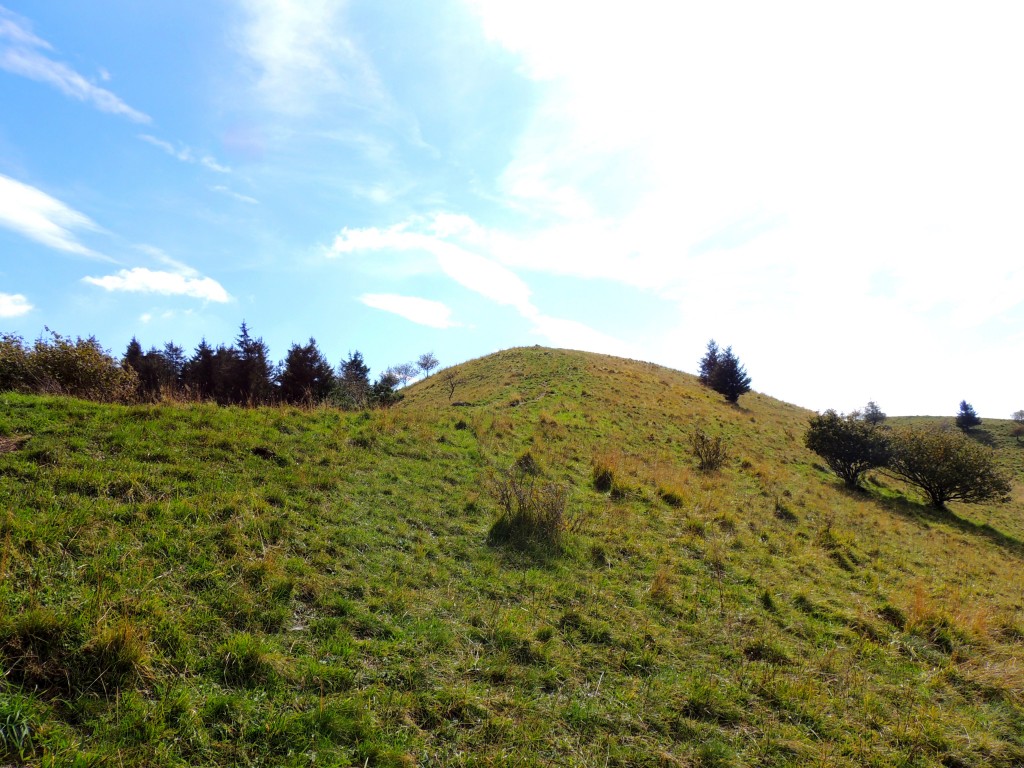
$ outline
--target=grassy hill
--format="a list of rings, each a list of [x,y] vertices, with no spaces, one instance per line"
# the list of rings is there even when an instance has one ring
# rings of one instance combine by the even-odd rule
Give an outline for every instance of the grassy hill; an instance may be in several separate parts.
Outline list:
[[[115,406],[0,393],[0,764],[93,765],[581,766],[876,765],[1014,766],[1024,763],[1024,507],[1019,477],[1022,453],[1000,422],[982,425],[1018,479],[1011,504],[933,510],[895,481],[879,478],[865,494],[848,494],[801,444],[808,411],[751,392],[732,408],[686,373],[614,357],[534,348],[505,351],[455,368],[462,381],[451,398],[439,374],[409,388],[399,408],[370,413],[274,408],[248,410],[200,405]],[[572,530],[560,548],[503,546],[487,540],[499,507],[490,489],[527,452],[546,482],[563,487]],[[719,472],[699,473],[689,443],[697,427],[724,440],[731,456]],[[610,493],[593,487],[595,465],[615,477]]]

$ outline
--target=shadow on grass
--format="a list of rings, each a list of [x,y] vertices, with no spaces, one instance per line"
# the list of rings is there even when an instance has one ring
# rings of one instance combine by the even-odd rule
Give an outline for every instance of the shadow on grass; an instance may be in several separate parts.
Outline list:
[[[996,446],[996,440],[988,431],[982,430],[972,429],[965,432],[964,433],[967,437],[979,443],[988,447],[993,448]]]
[[[986,523],[978,523],[960,516],[946,507],[938,509],[930,505],[912,501],[904,497],[883,495],[877,489],[867,489],[866,494],[889,511],[920,524],[925,525],[938,522],[947,524],[964,533],[984,537],[992,543],[1020,556],[1024,556],[1024,542],[1002,532]]]

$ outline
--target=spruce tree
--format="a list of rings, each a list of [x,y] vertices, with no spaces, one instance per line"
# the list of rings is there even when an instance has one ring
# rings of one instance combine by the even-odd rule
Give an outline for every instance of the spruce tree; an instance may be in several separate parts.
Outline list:
[[[338,392],[342,407],[351,408],[362,408],[368,405],[371,388],[369,377],[369,368],[365,363],[361,354],[358,350],[349,354],[348,358],[340,364],[338,374]]]
[[[272,399],[274,393],[273,389],[274,371],[273,365],[269,361],[269,348],[261,338],[252,338],[246,324],[243,320],[236,342],[238,360],[231,375],[234,380],[232,388],[237,403],[254,405],[267,402]]]
[[[717,354],[717,361],[711,371],[709,378],[709,386],[717,392],[723,395],[728,402],[737,403],[739,397],[750,390],[751,379],[730,346]]]
[[[977,415],[972,405],[965,400],[961,400],[959,411],[956,417],[955,423],[963,432],[967,432],[973,427],[981,424],[982,420]]]
[[[286,402],[296,404],[300,403],[309,404],[321,402],[328,397],[333,388],[335,380],[333,368],[318,348],[315,340],[311,337],[306,345],[293,344],[281,366],[281,373],[279,379],[281,398]]]
[[[214,350],[203,337],[190,359],[184,363],[182,374],[183,384],[192,396],[204,401],[213,398],[216,390]]]
[[[708,343],[706,353],[700,362],[699,373],[699,378],[702,384],[709,387],[711,384],[711,376],[717,365],[719,360],[720,351],[717,344],[713,338]]]

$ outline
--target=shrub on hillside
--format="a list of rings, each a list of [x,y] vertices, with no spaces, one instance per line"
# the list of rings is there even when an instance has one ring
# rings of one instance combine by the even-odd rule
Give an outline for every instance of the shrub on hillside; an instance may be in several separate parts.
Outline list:
[[[973,503],[1006,500],[1011,489],[1010,479],[996,466],[994,451],[947,427],[908,427],[893,430],[888,440],[891,452],[887,467],[892,473],[924,491],[935,508],[943,508],[947,501]]]
[[[843,479],[848,488],[857,488],[864,473],[871,469],[885,466],[889,459],[889,450],[885,432],[876,427],[870,421],[841,416],[833,410],[811,417],[805,437],[805,445],[824,459],[830,469]]]
[[[1011,429],[1011,433],[1015,438],[1017,443],[1020,443],[1020,439],[1024,434],[1024,410],[1018,410],[1012,414],[1011,418],[1015,425]]]
[[[41,337],[30,347],[25,347],[19,336],[6,335],[0,339],[0,389],[9,389],[46,394],[60,394],[106,402],[129,402],[135,398],[137,389],[137,376],[133,370],[127,369],[101,347],[95,337],[70,339],[47,329],[50,338]]]
[[[691,438],[691,448],[694,456],[698,461],[698,468],[703,472],[709,472],[716,471],[723,466],[728,457],[727,451],[721,436],[710,437],[702,429],[696,428]]]
[[[869,401],[865,407],[861,415],[862,419],[875,427],[886,420],[887,416],[881,409],[875,401]]]
[[[2,334],[0,338],[0,391],[21,390],[27,382],[28,358],[28,352],[25,348],[21,338],[12,334]]]
[[[568,493],[565,487],[559,484],[543,480],[540,473],[532,466],[524,466],[524,461],[517,461],[505,471],[493,475],[489,483],[489,488],[499,508],[499,516],[490,529],[488,539],[491,544],[508,544],[522,548],[533,546],[554,550],[561,549],[564,535],[577,527],[578,520],[570,517],[567,512]]]

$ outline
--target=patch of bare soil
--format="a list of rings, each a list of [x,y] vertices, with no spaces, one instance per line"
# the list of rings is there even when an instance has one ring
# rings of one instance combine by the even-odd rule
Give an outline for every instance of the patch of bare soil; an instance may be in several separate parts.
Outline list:
[[[0,455],[13,452],[20,449],[30,439],[26,436],[8,437],[0,436]]]

